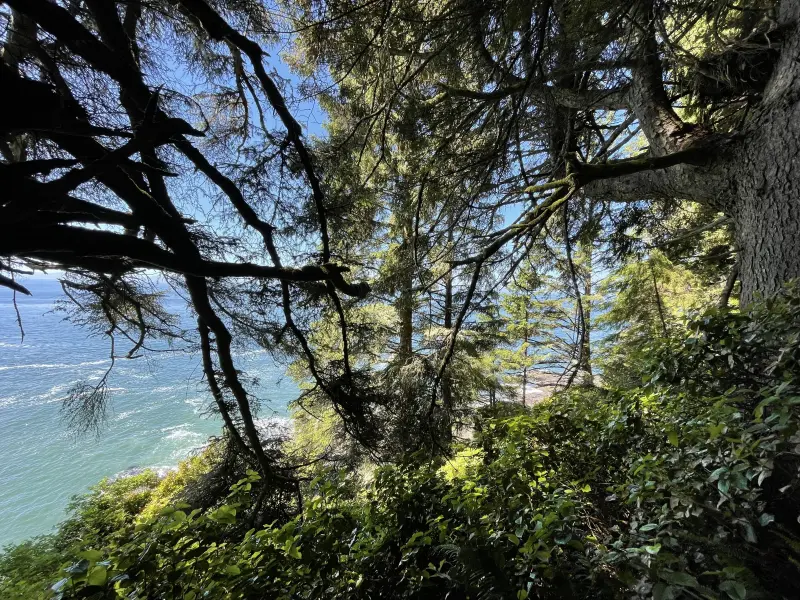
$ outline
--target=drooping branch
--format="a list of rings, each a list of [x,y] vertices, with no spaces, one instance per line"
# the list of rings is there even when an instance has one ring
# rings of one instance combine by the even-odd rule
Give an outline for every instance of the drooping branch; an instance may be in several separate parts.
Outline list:
[[[8,277],[4,275],[0,274],[0,286],[6,287],[16,292],[19,292],[30,296],[31,292],[26,288],[20,284],[16,282],[13,278]]]
[[[244,456],[253,455],[252,451],[248,448],[237,428],[234,422],[223,393],[217,378],[217,373],[213,363],[211,351],[211,342],[208,327],[201,317],[198,320],[198,331],[200,336],[201,346],[201,353],[204,373],[211,392],[217,406],[219,412],[223,419],[235,445],[241,450]]]
[[[266,72],[263,64],[264,52],[259,45],[234,29],[215,11],[204,0],[180,0],[180,4],[199,22],[212,39],[230,42],[245,54],[249,59],[256,75],[270,103],[286,128],[287,134],[298,156],[310,185],[317,212],[322,244],[322,262],[329,262],[331,257],[327,219],[327,210],[321,182],[315,168],[311,155],[302,139],[302,129],[289,110],[281,92]]]
[[[143,239],[102,230],[92,230],[78,227],[57,225],[34,228],[18,228],[8,232],[0,240],[0,253],[9,256],[30,256],[58,263],[62,262],[77,266],[84,258],[95,264],[99,261],[110,262],[111,257],[129,268],[156,268],[165,272],[204,277],[248,277],[298,282],[328,281],[343,293],[360,298],[364,296],[367,286],[347,283],[341,274],[350,270],[346,267],[332,264],[324,265],[310,265],[299,268],[267,266],[244,262],[226,262],[202,259],[171,252]]]
[[[437,101],[446,97],[465,98],[493,102],[524,94],[538,102],[543,102],[547,99],[552,99],[563,107],[584,110],[604,108],[611,110],[618,110],[627,108],[627,88],[618,88],[603,90],[572,90],[549,85],[540,85],[532,84],[529,80],[525,79],[516,83],[490,91],[480,91],[454,87],[441,83],[437,85],[442,90],[442,95],[436,97]]]

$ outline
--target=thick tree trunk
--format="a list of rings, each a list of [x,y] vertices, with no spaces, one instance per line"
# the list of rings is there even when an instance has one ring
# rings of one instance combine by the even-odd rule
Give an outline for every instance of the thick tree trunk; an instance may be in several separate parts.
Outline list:
[[[736,237],[740,253],[741,300],[745,303],[755,299],[759,295],[770,296],[779,291],[788,280],[800,277],[800,159],[797,151],[793,158],[787,161],[771,153],[764,154],[763,170],[759,173],[749,173],[740,184],[740,193],[733,211]],[[796,151],[800,148],[800,139],[784,141],[792,144]]]
[[[761,101],[753,110],[751,119],[736,136],[710,136],[700,129],[685,125],[677,116],[665,96],[662,81],[663,72],[651,39],[645,39],[641,46],[642,60],[632,71],[632,85],[627,100],[649,142],[652,156],[662,156],[695,147],[707,150],[708,164],[701,166],[682,164],[659,170],[644,171],[612,179],[591,181],[583,190],[592,197],[612,201],[635,201],[651,198],[692,200],[717,208],[732,218],[739,255],[740,278],[742,286],[741,300],[747,304],[759,295],[770,296],[778,292],[789,279],[800,278],[800,59],[800,1],[782,0],[778,22],[787,31],[779,58]],[[645,12],[641,22],[653,22]],[[641,6],[647,8],[648,2],[643,0]]]
[[[783,48],[773,76],[743,145],[730,166],[730,174],[735,182],[734,201],[730,213],[734,220],[736,236],[740,251],[740,275],[742,286],[742,301],[748,302],[760,294],[767,296],[777,293],[786,281],[800,277],[800,26],[800,3],[795,0],[783,0],[779,21],[787,25],[792,24],[793,29]]]

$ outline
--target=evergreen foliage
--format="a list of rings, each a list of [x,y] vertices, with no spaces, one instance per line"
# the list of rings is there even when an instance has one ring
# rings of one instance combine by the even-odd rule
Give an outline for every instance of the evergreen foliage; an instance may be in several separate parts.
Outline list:
[[[59,269],[67,318],[109,339],[111,363],[151,353],[153,339],[199,353],[211,408],[224,421],[223,437],[161,481],[152,473],[101,483],[75,502],[57,533],[6,549],[0,558],[0,597],[162,600],[297,598],[721,598],[799,598],[800,292],[790,281],[800,276],[797,157],[800,153],[800,5],[794,0],[365,0],[1,0],[0,80],[8,106],[0,115],[0,287],[28,294],[17,275]],[[258,401],[235,353],[243,348],[268,351],[300,384],[291,439],[264,433],[257,425]],[[80,433],[102,430],[112,369],[97,381],[76,383],[63,403],[66,421]],[[324,135],[312,137],[295,116],[313,97],[325,112]],[[164,285],[184,300],[190,323],[165,308]],[[551,383],[548,400],[527,398],[530,381]],[[279,46],[294,75],[284,81],[271,54]]]
[[[65,524],[56,540],[75,530],[93,531],[58,556],[42,541],[9,549],[0,563],[4,593],[41,588],[56,581],[55,559],[72,559],[54,589],[37,597],[82,598],[711,598],[727,599],[797,597],[799,531],[797,523],[800,455],[800,293],[793,287],[786,295],[755,305],[741,313],[711,308],[688,323],[688,336],[653,341],[647,348],[634,348],[645,368],[643,385],[625,389],[573,388],[529,409],[517,405],[484,410],[476,422],[474,439],[445,461],[418,454],[396,463],[377,467],[366,479],[351,471],[324,471],[306,483],[302,513],[292,518],[252,527],[259,475],[251,470],[216,505],[198,509],[181,502],[148,512],[166,481],[156,487],[148,474],[101,485],[92,495],[72,505],[76,516]]]

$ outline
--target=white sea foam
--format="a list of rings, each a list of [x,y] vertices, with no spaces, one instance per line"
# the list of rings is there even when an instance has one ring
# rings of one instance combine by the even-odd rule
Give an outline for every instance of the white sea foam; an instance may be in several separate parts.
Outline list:
[[[171,432],[167,435],[165,439],[172,440],[178,440],[201,439],[203,435],[197,432],[185,429],[179,429]]]
[[[177,384],[179,385],[160,386],[155,388],[149,391],[152,393],[162,393],[174,391],[180,389],[183,385]]]
[[[69,383],[58,384],[51,387],[48,391],[30,398],[30,400],[39,403],[42,401],[47,402],[62,399],[62,394],[75,384],[77,382],[67,382]]]
[[[165,433],[180,429],[184,429],[191,426],[191,424],[189,423],[182,423],[182,424],[166,427],[160,429],[160,432]]]
[[[126,419],[132,415],[133,415],[139,412],[138,410],[132,410],[128,411],[124,411],[117,414],[115,416],[113,420],[116,421],[121,421]]]
[[[0,348],[4,348],[5,347],[17,349],[25,348],[29,348],[30,346],[31,345],[22,343],[18,342],[14,343],[0,341]]]
[[[269,438],[277,438],[287,439],[293,435],[293,423],[289,418],[273,416],[254,420],[255,424],[261,434]]]
[[[177,470],[177,466],[171,465],[159,465],[157,466],[152,466],[142,467],[134,466],[123,470],[115,474],[109,478],[111,481],[139,475],[149,470],[155,472],[159,478],[164,478],[169,473]]]
[[[73,364],[63,363],[44,363],[4,366],[0,366],[0,371],[8,371],[26,369],[56,369],[73,368],[98,365],[104,364],[108,364],[111,360],[105,359],[106,360],[90,361]]]
[[[0,397],[0,408],[12,405],[18,401],[18,396],[14,395],[10,395],[12,396]]]
[[[205,412],[206,406],[206,400],[200,397],[192,397],[184,400],[184,403],[192,407],[194,414],[199,414]]]

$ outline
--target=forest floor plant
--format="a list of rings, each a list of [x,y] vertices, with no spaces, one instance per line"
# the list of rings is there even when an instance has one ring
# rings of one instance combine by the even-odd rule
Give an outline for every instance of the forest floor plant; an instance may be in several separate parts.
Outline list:
[[[104,484],[73,507],[73,516],[56,536],[8,548],[0,558],[0,595],[4,598],[252,599],[373,598],[610,598],[714,598],[735,600],[800,597],[800,292],[793,286],[782,296],[759,303],[742,312],[714,309],[694,318],[684,339],[637,349],[636,364],[649,364],[640,387],[623,390],[587,388],[569,390],[531,408],[506,406],[477,416],[475,438],[447,459],[413,455],[379,467],[367,483],[344,471],[320,470],[305,485],[302,507],[297,516],[251,527],[259,475],[251,471],[214,505],[199,509],[182,502],[174,480],[160,483],[145,475]],[[207,469],[196,464],[194,476],[184,470],[180,482],[190,488]]]

